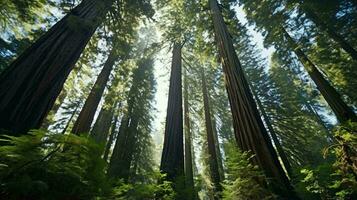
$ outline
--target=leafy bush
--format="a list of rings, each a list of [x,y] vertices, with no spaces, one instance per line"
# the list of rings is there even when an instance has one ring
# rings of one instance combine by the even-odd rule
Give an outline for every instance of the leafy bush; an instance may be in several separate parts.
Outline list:
[[[227,171],[228,172],[227,177],[223,185],[224,188],[223,193],[223,199],[228,200],[263,199],[273,199],[274,197],[271,192],[270,192],[259,183],[262,183],[258,180],[264,180],[264,176],[257,166],[252,165],[249,160],[253,157],[247,152],[241,152],[234,144],[230,144],[227,148],[227,157],[226,161]]]
[[[121,179],[116,182],[113,187],[111,195],[102,198],[104,199],[127,200],[138,200],[136,199],[145,200],[155,199],[166,200],[170,200],[175,199],[175,193],[172,187],[172,183],[168,181],[161,181],[157,182],[157,180],[164,180],[164,176],[158,172],[153,172],[155,173],[147,175],[156,181],[149,183],[139,183],[141,182],[133,183],[126,183]]]
[[[352,199],[357,198],[357,123],[350,122],[336,128],[334,132],[335,139],[335,143],[324,150],[324,157],[333,156],[335,159],[333,164],[328,163],[320,165],[314,169],[304,168],[300,172],[304,176],[298,186],[300,191],[311,199],[316,199],[316,197],[320,197],[322,199]],[[310,193],[309,195],[306,191]]]
[[[101,158],[101,147],[86,137],[82,136],[70,135],[49,134],[43,131],[36,130],[20,137],[2,136],[1,143],[6,145],[0,146],[0,196],[6,199],[90,199],[110,191],[109,183],[106,179],[105,172],[106,163]]]

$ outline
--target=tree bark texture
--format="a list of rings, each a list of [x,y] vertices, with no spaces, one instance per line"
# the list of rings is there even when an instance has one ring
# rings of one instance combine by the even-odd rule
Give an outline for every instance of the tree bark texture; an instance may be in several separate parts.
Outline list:
[[[96,111],[101,99],[109,78],[114,65],[118,57],[117,57],[115,49],[113,48],[105,63],[103,68],[98,76],[96,81],[93,87],[92,88],[90,93],[78,117],[72,130],[72,133],[79,135],[81,133],[89,133]]]
[[[189,199],[194,199],[195,197],[195,190],[193,176],[193,166],[192,161],[193,163],[192,152],[192,148],[191,150],[192,144],[192,139],[190,121],[189,107],[188,96],[188,83],[187,79],[186,70],[184,70],[184,118],[185,138],[185,179],[186,189],[187,187],[190,192],[189,193],[190,196],[186,198]]]
[[[309,75],[324,98],[336,116],[339,122],[343,123],[349,120],[353,121],[357,121],[356,115],[352,109],[345,103],[340,95],[336,90],[324,77],[315,65],[305,54],[289,34],[283,27],[282,29],[284,36],[293,49],[293,50]]]
[[[44,118],[51,108],[60,92],[67,77],[73,68],[80,55],[107,11],[111,2],[110,0],[83,0],[80,4],[61,20],[14,61],[0,76],[0,128],[8,131],[15,135],[25,134],[30,129],[39,128]]]
[[[204,71],[202,67],[201,72],[202,90],[204,106],[205,120],[206,131],[209,159],[209,166],[210,170],[211,180],[214,185],[215,200],[220,198],[217,196],[217,193],[222,191],[222,188],[220,184],[220,177],[218,164],[215,140],[211,116],[210,106],[209,102],[208,91],[206,83],[206,79]]]
[[[242,151],[251,151],[255,156],[252,160],[254,164],[257,164],[265,173],[276,193],[287,196],[293,196],[293,194],[289,194],[292,188],[286,175],[279,161],[268,134],[261,119],[247,82],[245,78],[239,61],[226,25],[225,24],[216,0],[209,0],[217,43],[222,62],[226,86],[230,103],[233,119],[233,123],[236,140]]]
[[[305,13],[315,24],[318,27],[324,31],[326,31],[331,38],[340,45],[342,49],[346,52],[356,61],[357,61],[357,51],[344,39],[342,35],[338,34],[334,29],[334,28],[329,25],[322,20],[314,11],[306,6],[302,6],[304,7],[302,8]]]
[[[183,137],[183,120],[182,97],[182,84],[181,71],[182,65],[181,50],[182,48],[180,44],[176,43],[173,46],[173,53],[171,70],[169,91],[167,112],[165,130],[163,150],[162,155],[160,169],[162,172],[167,174],[167,179],[175,182],[178,177],[183,177],[184,173],[184,160]]]

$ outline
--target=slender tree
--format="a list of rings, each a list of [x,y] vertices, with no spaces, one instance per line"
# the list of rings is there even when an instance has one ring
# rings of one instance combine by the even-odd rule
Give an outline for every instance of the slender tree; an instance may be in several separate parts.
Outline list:
[[[115,62],[118,58],[117,52],[114,46],[108,57],[93,87],[76,121],[72,130],[72,133],[77,134],[77,135],[81,133],[89,133],[97,108],[102,97],[103,93],[108,81]]]
[[[282,195],[291,196],[293,197],[292,188],[287,177],[280,164],[276,153],[272,145],[269,137],[261,119],[252,95],[249,89],[247,82],[244,77],[238,58],[233,46],[231,38],[229,34],[216,0],[209,0],[210,7],[213,19],[213,23],[218,47],[222,61],[223,69],[225,75],[226,85],[232,112],[236,140],[240,148],[244,151],[250,151],[255,154],[254,163],[258,164],[265,173],[267,177],[277,184],[275,190]]]
[[[193,172],[192,143],[192,139],[190,121],[190,117],[188,96],[188,82],[187,73],[185,69],[184,72],[184,122],[185,142],[185,147],[184,145],[185,153],[185,180],[186,188],[188,188],[190,197],[186,197],[189,199],[194,199],[195,195],[195,190],[193,176]]]
[[[314,82],[326,101],[329,105],[335,114],[338,120],[342,123],[348,121],[348,120],[355,121],[357,120],[356,116],[353,110],[344,102],[342,98],[336,90],[325,78],[319,70],[315,65],[305,54],[299,47],[294,40],[284,28],[282,28],[282,32],[287,41],[291,46],[310,77]]]
[[[205,125],[207,137],[207,141],[209,158],[208,157],[210,170],[211,179],[214,185],[215,193],[215,199],[219,199],[219,197],[218,193],[222,191],[222,188],[220,184],[220,177],[217,156],[215,140],[214,132],[214,128],[212,123],[211,114],[207,85],[206,84],[206,79],[204,69],[202,69],[201,72],[202,91],[203,97],[204,106],[205,120]]]

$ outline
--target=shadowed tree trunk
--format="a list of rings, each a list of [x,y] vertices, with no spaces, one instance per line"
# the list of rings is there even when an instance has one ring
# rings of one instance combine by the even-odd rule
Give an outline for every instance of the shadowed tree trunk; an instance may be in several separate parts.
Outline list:
[[[72,133],[77,134],[77,135],[81,133],[87,133],[90,131],[91,125],[97,109],[108,81],[115,62],[118,58],[116,54],[116,50],[117,49],[113,48],[105,63],[103,68],[98,76],[96,81],[77,119],[72,130]]]
[[[217,44],[222,62],[226,85],[232,113],[234,130],[237,143],[242,151],[251,151],[255,156],[252,160],[254,164],[257,164],[264,172],[276,193],[291,198],[295,197],[288,179],[279,161],[268,134],[261,119],[247,82],[245,78],[231,39],[216,0],[209,0],[213,21]]]
[[[113,116],[114,112],[113,108],[107,108],[103,107],[99,113],[98,117],[95,123],[91,132],[91,137],[98,143],[106,143],[107,141],[107,137],[108,137],[111,126]]]
[[[118,114],[114,114],[113,118],[115,118],[111,121],[113,121],[110,132],[110,135],[107,143],[105,149],[104,153],[103,158],[105,161],[108,161],[109,153],[115,138],[117,138],[116,130],[118,121]],[[121,104],[119,102],[118,108],[120,108]],[[118,110],[117,108],[115,112],[118,112]]]
[[[208,150],[209,158],[209,164],[210,170],[211,180],[214,185],[214,189],[215,199],[219,199],[219,197],[217,193],[222,191],[222,188],[220,184],[220,177],[218,164],[217,157],[216,147],[211,116],[208,93],[206,82],[206,78],[205,75],[204,70],[202,67],[201,72],[202,91],[203,97],[204,107],[205,119],[205,123],[207,138]]]
[[[193,163],[192,152],[192,148],[191,150],[192,144],[192,140],[190,122],[189,110],[188,93],[188,83],[187,79],[186,70],[184,70],[184,118],[185,138],[185,180],[186,188],[188,188],[190,196],[186,198],[189,199],[194,199],[195,197],[195,190],[193,176],[193,166],[192,161]]]
[[[302,8],[305,13],[314,23],[314,24],[322,30],[327,32],[330,37],[341,46],[341,48],[345,51],[356,61],[357,61],[357,52],[343,37],[343,36],[337,33],[334,28],[329,25],[322,20],[314,11],[306,6],[302,6]]]
[[[53,105],[62,88],[65,81],[97,27],[101,22],[110,5],[111,1],[107,0],[100,1],[94,0],[83,0],[80,4],[61,20],[57,23],[45,34],[15,60],[0,76],[0,128],[9,131],[13,135],[25,134],[30,129],[39,128],[43,120]]]
[[[339,122],[343,123],[349,120],[357,121],[356,115],[352,109],[345,103],[340,95],[336,90],[324,77],[318,69],[314,64],[304,53],[289,34],[283,27],[282,30],[285,37],[295,53],[298,58],[308,73],[310,77],[316,85],[317,89],[319,90],[326,101],[336,116]]]
[[[108,170],[108,175],[111,177],[123,178],[126,182],[130,175],[130,167],[131,165],[133,152],[135,147],[134,143],[135,143],[136,132],[138,124],[137,116],[133,116],[133,112],[126,117],[124,122],[121,126],[113,152],[110,162]]]
[[[60,94],[56,100],[55,103],[50,111],[50,114],[44,120],[41,126],[41,128],[47,130],[49,126],[50,126],[54,119],[53,119],[56,114],[64,101],[67,96],[67,92],[66,90],[62,90]]]
[[[222,155],[220,149],[219,140],[217,130],[216,120],[213,114],[212,115],[212,122],[214,138],[215,146],[216,148],[217,160],[219,172],[221,182],[225,179],[224,175],[224,171]]]
[[[182,185],[178,185],[178,180],[184,176],[184,161],[183,138],[183,120],[182,97],[182,90],[181,67],[182,63],[181,52],[182,46],[176,42],[173,46],[173,51],[169,91],[167,112],[165,130],[163,150],[162,155],[160,168],[161,172],[166,173],[167,175],[167,179],[174,182],[174,188],[176,192],[181,189]]]

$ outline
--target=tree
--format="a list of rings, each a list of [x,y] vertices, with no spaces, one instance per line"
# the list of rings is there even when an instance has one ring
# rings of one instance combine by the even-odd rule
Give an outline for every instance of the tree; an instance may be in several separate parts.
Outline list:
[[[184,73],[184,122],[185,144],[184,148],[185,152],[185,185],[188,190],[189,190],[187,199],[195,199],[195,190],[193,176],[193,158],[192,153],[193,155],[192,146],[192,136],[190,122],[189,101],[188,96],[189,98],[188,83],[187,71],[185,68]]]
[[[141,163],[142,159],[146,157],[146,161],[150,162],[150,155],[145,154],[150,152],[151,140],[150,131],[151,133],[151,124],[152,118],[149,111],[152,109],[150,101],[152,100],[155,89],[155,83],[153,75],[153,60],[150,55],[146,58],[141,58],[137,63],[138,68],[134,69],[132,85],[129,91],[127,99],[127,111],[125,112],[121,122],[118,135],[110,161],[110,164],[108,170],[108,174],[110,177],[123,178],[126,182],[135,175],[143,168],[147,169],[151,169],[152,165],[145,168],[144,165],[149,165],[149,163]]]
[[[174,187],[176,191],[182,190],[182,183],[184,176],[184,160],[183,137],[183,120],[182,97],[182,89],[181,66],[182,62],[181,57],[181,51],[182,47],[181,44],[177,42],[173,44],[171,71],[170,80],[169,95],[165,128],[164,143],[161,161],[160,169],[163,173],[167,174],[167,179],[172,181],[175,183],[175,187]]]
[[[202,89],[204,106],[205,120],[207,138],[208,152],[209,156],[208,161],[209,159],[210,172],[211,178],[215,188],[215,198],[219,198],[217,193],[221,192],[222,190],[220,183],[220,176],[218,164],[215,140],[214,133],[214,128],[212,123],[210,106],[208,94],[208,89],[207,89],[205,73],[203,68],[202,67],[201,74]]]
[[[235,129],[235,136],[238,144],[243,151],[251,151],[255,154],[254,163],[257,163],[264,171],[267,177],[270,178],[277,183],[276,188],[275,188],[278,193],[289,196],[288,191],[292,190],[291,186],[278,160],[278,158],[263,124],[246,80],[245,79],[238,58],[236,54],[230,37],[227,28],[224,23],[222,15],[220,11],[216,0],[210,0],[209,3],[212,15],[214,28],[216,36],[217,44],[220,54],[226,80],[226,84],[232,112],[234,129]]]
[[[72,133],[79,135],[81,133],[88,133],[90,130],[93,119],[98,106],[102,96],[115,62],[118,58],[116,54],[116,50],[114,46],[106,61],[102,70],[98,76],[96,81],[77,119],[72,130]]]
[[[84,48],[112,5],[113,1],[109,0],[98,1],[88,0],[84,0],[75,8],[61,20],[57,23],[11,64],[0,76],[0,96],[1,100],[0,113],[7,113],[7,116],[1,115],[0,117],[1,121],[0,128],[7,130],[16,134],[23,134],[32,128],[39,128],[42,121],[52,106],[56,98],[59,94],[64,82],[78,59]],[[152,11],[149,0],[139,2],[126,2],[133,9],[138,9],[138,14],[145,14],[152,15]]]

